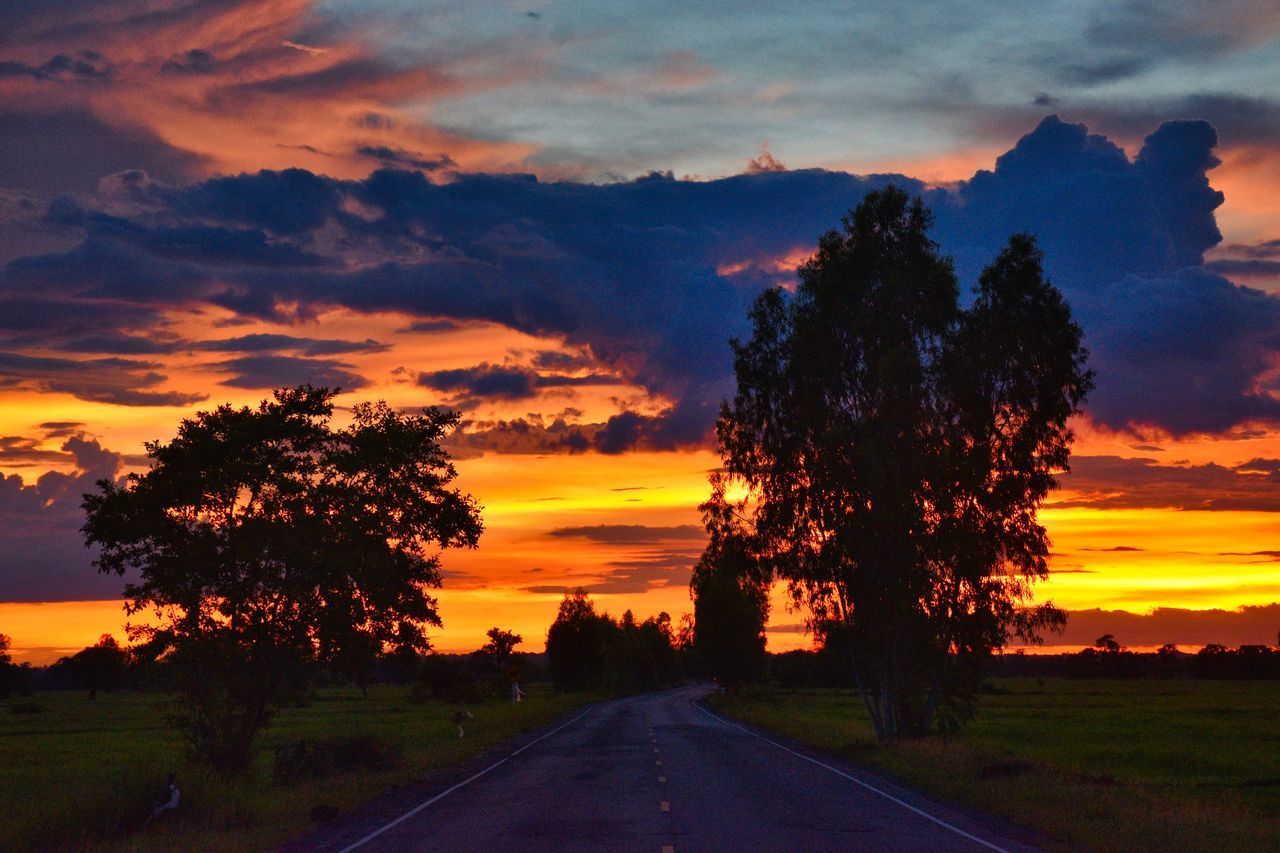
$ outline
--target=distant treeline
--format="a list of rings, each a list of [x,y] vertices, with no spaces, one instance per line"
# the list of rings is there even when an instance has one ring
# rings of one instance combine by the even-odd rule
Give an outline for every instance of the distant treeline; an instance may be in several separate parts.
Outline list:
[[[1010,677],[1111,678],[1128,679],[1161,678],[1238,679],[1280,679],[1280,649],[1261,645],[1244,645],[1234,648],[1212,643],[1193,653],[1186,653],[1169,646],[1147,653],[1087,648],[1073,654],[1008,654],[995,657],[989,668],[990,675]]]
[[[304,702],[313,689],[336,686],[354,686],[363,690],[374,684],[412,685],[411,700],[423,700],[430,697],[453,703],[477,702],[507,695],[511,684],[544,683],[550,679],[546,654],[520,653],[492,641],[475,652],[458,654],[405,652],[401,651],[376,655],[364,660],[345,660],[329,664],[311,661],[296,670],[291,694],[294,702]],[[178,674],[171,659],[148,657],[145,649],[121,647],[107,634],[96,644],[44,667],[0,661],[0,699],[40,691],[85,691],[92,699],[100,692],[123,690],[173,690]],[[500,636],[518,636],[496,630]]]
[[[1171,645],[1150,653],[1133,652],[1122,648],[1085,648],[1074,654],[1029,654],[1019,653],[996,655],[990,661],[986,672],[993,677],[1144,679],[1163,678],[1224,679],[1280,679],[1280,647],[1245,645],[1233,648],[1220,645],[1209,645],[1193,653],[1181,652]],[[842,649],[820,648],[814,651],[800,650],[768,655],[767,676],[769,681],[784,687],[853,687]]]
[[[666,612],[640,621],[628,610],[619,619],[598,611],[584,590],[565,594],[555,621],[547,632],[547,653],[535,654],[514,651],[523,637],[496,627],[488,631],[489,643],[469,654],[422,653],[409,649],[376,654],[339,656],[326,662],[315,659],[300,662],[290,670],[286,701],[304,702],[316,688],[350,685],[366,690],[373,684],[412,685],[411,702],[433,698],[452,703],[479,702],[511,693],[513,685],[550,681],[557,690],[621,693],[660,689],[702,672],[691,650],[689,637],[677,638]],[[96,644],[47,666],[16,665],[0,659],[0,698],[48,690],[81,690],[94,699],[98,693],[126,689],[175,690],[182,675],[171,655],[157,655],[144,644],[128,649],[106,634]]]

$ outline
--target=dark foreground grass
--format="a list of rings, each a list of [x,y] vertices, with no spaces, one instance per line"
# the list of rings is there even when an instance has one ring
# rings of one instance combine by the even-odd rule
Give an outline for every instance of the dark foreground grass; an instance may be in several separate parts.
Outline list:
[[[725,713],[877,770],[936,797],[999,815],[1039,831],[1061,846],[1114,850],[1280,850],[1280,682],[1095,681],[1004,679],[993,682],[994,695],[983,695],[979,717],[959,735],[882,746],[875,743],[863,707],[853,691],[759,689],[734,697],[713,697],[713,704]]]
[[[375,687],[365,699],[355,690],[325,690],[308,706],[283,710],[258,740],[256,762],[248,778],[231,782],[185,761],[179,734],[165,722],[165,696],[152,693],[100,695],[95,702],[78,693],[42,694],[0,706],[0,850],[46,849],[131,850],[263,850],[313,829],[316,819],[347,812],[391,789],[417,780],[432,770],[451,767],[505,739],[542,727],[583,702],[583,697],[561,696],[533,688],[519,706],[497,701],[466,707],[474,714],[461,741],[451,718],[456,707],[433,701],[411,705],[403,688]],[[275,749],[302,741],[323,743],[363,741],[372,747],[359,770],[280,784],[273,780]],[[170,771],[177,771],[183,801],[178,814],[148,825],[147,820]]]

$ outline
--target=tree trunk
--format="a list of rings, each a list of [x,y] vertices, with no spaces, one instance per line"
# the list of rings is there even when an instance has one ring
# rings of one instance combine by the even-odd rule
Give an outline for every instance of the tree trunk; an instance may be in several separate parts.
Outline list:
[[[841,620],[844,627],[846,643],[856,687],[864,703],[873,727],[873,732],[878,740],[885,740],[883,716],[882,710],[872,698],[861,678],[853,638],[853,632],[847,613],[847,608],[837,601],[841,616]]]

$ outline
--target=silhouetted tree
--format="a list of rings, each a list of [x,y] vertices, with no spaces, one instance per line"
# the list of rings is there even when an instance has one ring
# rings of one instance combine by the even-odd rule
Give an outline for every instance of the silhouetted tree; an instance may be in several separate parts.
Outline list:
[[[512,631],[507,631],[495,626],[487,631],[488,641],[481,647],[480,652],[491,660],[496,669],[501,670],[509,661],[515,649],[523,640],[522,636]]]
[[[597,613],[586,591],[579,589],[567,593],[561,603],[555,620],[548,630],[546,648],[550,675],[557,689],[627,691],[652,689],[675,682],[679,677],[679,665],[669,615],[663,612],[640,623],[629,609],[618,622],[606,614]]]
[[[568,691],[585,690],[599,687],[602,683],[612,621],[606,616],[597,614],[586,590],[581,588],[565,594],[559,606],[556,618],[548,630],[546,644],[546,651],[551,678],[557,689]]]
[[[1123,651],[1123,647],[1119,643],[1112,634],[1108,633],[1098,637],[1093,646],[1103,654],[1114,655],[1118,655]]]
[[[74,686],[88,691],[90,701],[94,700],[100,690],[110,692],[123,686],[128,674],[129,652],[121,647],[111,634],[103,634],[95,645],[86,648],[72,656],[60,659],[55,665],[65,667]]]
[[[616,624],[605,614],[608,627],[604,632],[606,640],[604,668],[600,680],[600,686],[616,691],[652,690],[673,682],[678,678],[679,670],[669,614],[663,612],[642,622],[637,621],[632,611],[627,610]]]
[[[928,235],[930,216],[922,204],[893,187],[869,194],[843,221],[844,230],[822,236],[815,256],[801,267],[794,297],[776,287],[761,294],[749,312],[754,334],[744,343],[734,341],[737,394],[723,409],[717,430],[726,472],[748,492],[737,509],[753,521],[752,546],[816,618],[844,622],[855,679],[879,737],[927,731],[937,722],[954,725],[968,714],[984,660],[1013,633],[1033,637],[1040,628],[1060,626],[1065,616],[1050,604],[1029,608],[1032,584],[1047,575],[1048,540],[1035,515],[1067,461],[1072,435],[1066,425],[1091,386],[1079,330],[1059,292],[1044,279],[1034,238],[1018,234],[981,275],[971,307],[960,308],[956,273]]]
[[[764,669],[766,639],[765,630],[769,609],[769,572],[754,555],[749,545],[749,534],[734,517],[733,508],[725,499],[721,481],[713,477],[713,496],[701,507],[710,540],[692,573],[689,589],[695,605],[693,644],[700,668],[730,689],[761,677]]]
[[[268,721],[281,692],[297,684],[303,664],[318,657],[328,661],[346,652],[368,653],[388,645],[410,649],[427,649],[425,626],[440,624],[436,603],[426,590],[440,585],[438,548],[475,545],[483,528],[474,499],[449,486],[457,473],[439,442],[457,423],[458,415],[430,408],[420,415],[404,415],[381,403],[356,405],[349,427],[332,429],[333,391],[308,385],[279,391],[255,408],[224,405],[183,421],[171,443],[149,442],[150,470],[121,483],[99,481],[100,492],[84,496],[86,541],[103,546],[95,565],[105,573],[136,572],[139,580],[126,586],[129,614],[153,610],[158,627],[133,627],[133,636],[169,649],[185,710],[181,722],[197,756],[229,771],[248,768],[254,734]]]
[[[7,699],[13,691],[14,693],[16,669],[8,652],[11,647],[11,639],[8,635],[0,634],[0,699]]]

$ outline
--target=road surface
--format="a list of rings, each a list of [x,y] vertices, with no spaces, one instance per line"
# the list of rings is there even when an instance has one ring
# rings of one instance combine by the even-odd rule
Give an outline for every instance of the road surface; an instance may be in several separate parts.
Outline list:
[[[304,848],[355,851],[640,851],[644,853],[771,850],[784,851],[863,850],[890,851],[1029,850],[992,822],[929,801],[836,760],[814,756],[715,715],[695,703],[709,688],[694,687],[601,703],[543,733],[515,753],[501,756],[437,791],[419,792],[415,802],[382,806],[304,842]]]

